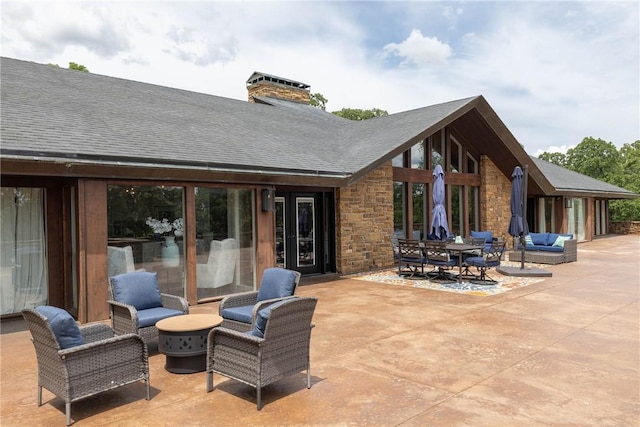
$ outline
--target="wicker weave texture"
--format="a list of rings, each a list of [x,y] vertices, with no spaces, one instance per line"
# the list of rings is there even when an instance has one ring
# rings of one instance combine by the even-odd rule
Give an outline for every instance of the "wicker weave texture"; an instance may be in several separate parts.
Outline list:
[[[67,410],[67,426],[70,422],[70,404],[74,401],[141,380],[145,381],[147,386],[147,401],[149,397],[149,371],[147,345],[139,336],[132,334],[116,336],[109,326],[102,324],[94,324],[79,326],[85,340],[85,344],[61,350],[53,332],[45,318],[33,310],[24,310],[22,314],[32,335],[32,340],[35,348],[38,368],[38,405],[42,405],[40,387],[45,388],[66,402]]]
[[[153,325],[142,328],[138,328],[138,317],[136,307],[113,300],[113,288],[110,280],[109,282],[109,292],[110,298],[108,302],[110,309],[110,315],[113,329],[117,335],[133,333],[139,335],[147,342],[158,340],[158,329]],[[177,296],[163,293],[161,296],[162,303],[164,308],[181,311],[185,314],[189,314],[189,308],[188,303],[184,298]]]
[[[306,370],[309,388],[309,372],[310,366],[309,355],[311,330],[313,326],[311,322],[317,301],[315,298],[293,298],[272,310],[266,325],[263,339],[223,327],[215,328],[209,333],[207,347],[207,391],[213,390],[213,372],[217,373],[255,387],[257,391],[257,407],[261,409],[261,388],[269,384],[299,372]]]
[[[564,248],[563,252],[529,251],[525,250],[525,262],[547,264],[551,265],[577,261],[577,240],[574,239],[564,241]],[[521,250],[509,251],[509,261],[518,261],[516,262],[522,261]]]

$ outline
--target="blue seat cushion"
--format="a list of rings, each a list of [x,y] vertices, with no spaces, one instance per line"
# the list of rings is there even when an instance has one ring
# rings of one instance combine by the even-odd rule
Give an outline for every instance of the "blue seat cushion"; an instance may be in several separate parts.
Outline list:
[[[253,306],[249,305],[250,306],[244,306],[228,308],[223,309],[221,315],[225,319],[234,320],[236,321],[250,324],[252,320],[251,318],[252,314]]]
[[[296,274],[290,270],[279,268],[269,268],[264,271],[259,291],[257,297],[257,302],[272,299],[282,298],[292,296],[295,290],[296,282]]]
[[[286,299],[269,305],[269,306],[258,311],[255,324],[251,330],[247,332],[247,334],[263,338],[266,327],[267,322],[272,310],[277,307],[286,303],[291,302],[291,299]]]
[[[485,243],[487,244],[491,244],[493,240],[493,235],[492,231],[471,231],[470,233],[470,237],[479,238],[485,238]]]
[[[152,326],[158,321],[170,317],[178,316],[185,314],[179,310],[175,310],[162,307],[156,307],[154,308],[145,309],[137,311],[138,319],[138,327],[141,328]]]
[[[551,252],[558,252],[562,253],[564,251],[564,247],[558,246],[538,246],[536,247],[538,251]],[[529,250],[529,246],[525,249]]]
[[[40,306],[35,308],[35,311],[45,317],[50,326],[61,349],[68,348],[84,344],[84,338],[78,325],[70,314],[65,310],[57,307],[49,306]]]
[[[465,260],[466,263],[471,266],[478,267],[495,267],[500,265],[500,261],[499,260],[491,261],[487,261],[481,256],[477,256],[479,257],[470,257]]]
[[[538,246],[546,246],[547,243],[548,233],[530,233],[531,238],[533,245]]]
[[[134,306],[138,310],[143,310],[151,308],[162,307],[162,300],[157,281],[157,273],[145,272],[130,272],[111,277],[111,283],[113,290],[113,296],[115,301]]]

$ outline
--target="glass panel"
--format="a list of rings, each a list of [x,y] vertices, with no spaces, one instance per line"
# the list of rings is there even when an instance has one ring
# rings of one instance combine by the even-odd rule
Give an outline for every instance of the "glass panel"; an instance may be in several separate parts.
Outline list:
[[[468,197],[469,219],[469,230],[479,230],[478,207],[478,187],[469,186]]]
[[[451,234],[458,236],[462,236],[462,225],[463,221],[462,214],[463,211],[462,206],[462,186],[452,185],[449,186],[451,193],[451,222],[449,225],[449,230]]]
[[[596,236],[601,234],[600,223],[600,201],[596,201],[595,206],[595,232]]]
[[[476,174],[478,174],[478,162],[472,156],[468,154],[467,157],[467,173]]]
[[[297,260],[298,267],[305,266],[312,266],[316,264],[315,255],[315,209],[313,197],[296,197],[296,214],[298,231],[297,240],[298,253]]]
[[[285,216],[285,199],[282,197],[275,197],[275,223],[276,231],[275,229],[276,237],[276,267],[285,268],[286,252],[286,242],[285,237],[287,234]]]
[[[158,283],[161,292],[185,297],[184,271],[183,210],[183,187],[109,185],[107,194],[108,276],[134,271],[158,272]]]
[[[408,237],[418,240],[426,238],[425,228],[426,230],[426,218],[425,214],[426,210],[426,199],[425,184],[418,183],[414,183],[412,191],[413,211],[413,235]]]
[[[401,237],[401,238],[405,236],[405,224],[404,220],[405,216],[404,196],[405,192],[404,191],[406,184],[402,182],[394,182],[393,184],[394,196],[394,236],[397,237]]]
[[[44,189],[39,188],[20,188],[2,187],[0,191],[1,215],[1,238],[2,243],[0,255],[0,314],[19,313],[22,309],[35,307],[47,303],[47,286],[48,280],[45,226]]]
[[[425,142],[421,141],[413,146],[411,149],[411,168],[418,169],[425,169]]]
[[[431,164],[431,169],[435,169],[435,165],[441,165],[443,169],[445,169],[444,156],[445,151],[444,148],[444,141],[436,137],[431,138],[432,144],[432,148],[431,157],[432,155]]]
[[[571,198],[571,207],[567,208],[568,226],[568,232],[574,234],[574,237],[579,241],[583,241],[585,238],[585,223],[584,206],[583,199],[579,198]]]
[[[253,191],[248,189],[235,189],[195,187],[196,237],[196,248],[197,260],[196,271],[198,299],[206,298],[233,293],[254,290],[254,277],[253,198]]]
[[[400,154],[392,159],[392,166],[395,167],[402,167],[404,166],[403,161],[403,153]]]
[[[451,145],[451,156],[450,167],[451,167],[450,171],[455,173],[456,172],[462,172],[462,148],[460,144],[452,138]]]

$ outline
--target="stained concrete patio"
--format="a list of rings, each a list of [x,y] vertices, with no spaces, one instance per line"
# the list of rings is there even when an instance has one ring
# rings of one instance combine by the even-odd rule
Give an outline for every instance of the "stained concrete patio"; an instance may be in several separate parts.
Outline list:
[[[553,276],[535,284],[498,295],[482,297],[337,278],[304,280],[298,294],[319,298],[312,337],[312,389],[305,389],[305,374],[296,375],[263,389],[264,408],[257,412],[253,388],[215,375],[216,390],[205,393],[205,374],[177,375],[164,371],[164,356],[156,353],[150,357],[152,400],[145,401],[143,384],[134,384],[72,404],[73,426],[126,426],[356,426],[639,426],[640,418],[640,237],[636,236],[613,236],[579,245],[578,262],[550,266]],[[41,408],[36,406],[36,360],[29,333],[5,321],[1,337],[1,425],[6,426],[39,426],[64,425],[64,403],[45,390]],[[217,312],[217,304],[193,307],[191,312]]]

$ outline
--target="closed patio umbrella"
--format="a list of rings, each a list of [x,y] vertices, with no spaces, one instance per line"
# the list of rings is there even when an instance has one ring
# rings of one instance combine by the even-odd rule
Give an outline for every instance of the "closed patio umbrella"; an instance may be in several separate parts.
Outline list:
[[[522,268],[524,268],[524,251],[525,247],[524,236],[529,233],[527,223],[524,217],[524,211],[526,203],[525,197],[526,197],[524,186],[525,185],[524,174],[520,166],[516,166],[512,174],[512,183],[510,204],[511,212],[511,216],[508,233],[515,238],[519,236],[522,252]]]
[[[434,205],[432,213],[432,219],[431,224],[432,234],[436,236],[439,240],[444,240],[448,237],[449,231],[446,210],[444,205],[445,193],[444,172],[441,166],[437,165],[434,170],[433,174],[434,178],[433,191],[433,201]]]

